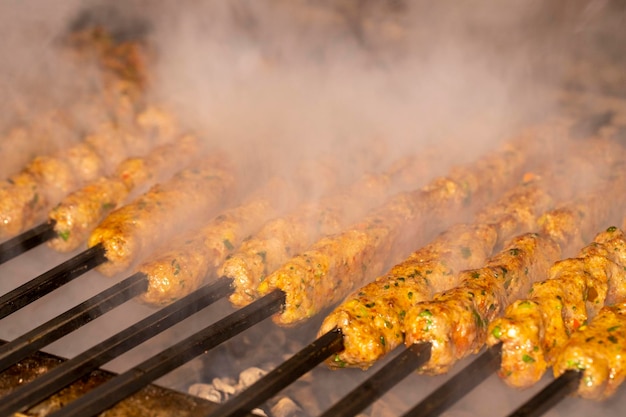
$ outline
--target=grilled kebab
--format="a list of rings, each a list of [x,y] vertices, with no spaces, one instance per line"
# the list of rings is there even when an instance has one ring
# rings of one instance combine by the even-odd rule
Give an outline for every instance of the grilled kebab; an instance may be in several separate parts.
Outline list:
[[[286,305],[283,311],[274,317],[275,322],[284,325],[290,325],[311,317],[322,309],[345,297],[349,291],[380,273],[388,261],[389,252],[397,253],[405,241],[423,239],[436,228],[451,222],[452,215],[462,208],[485,200],[509,187],[512,182],[517,180],[525,166],[536,153],[531,141],[525,137],[507,143],[501,150],[487,154],[474,163],[454,170],[447,177],[439,178],[420,190],[397,194],[357,224],[338,234],[321,239],[304,252],[292,258],[280,268],[267,277],[258,287],[258,294],[264,295],[278,289],[286,292]]]
[[[602,400],[611,396],[623,382],[626,375],[626,304],[623,300],[613,305],[603,307],[595,317],[587,324],[582,325],[570,338],[556,358],[553,369],[556,378],[568,370],[581,372],[582,376],[578,387],[577,394],[585,399]]]
[[[548,207],[550,197],[555,200],[567,199],[580,190],[577,183],[570,180],[576,173],[594,171],[594,159],[590,160],[587,151],[582,151],[556,161],[548,160],[542,170],[546,174],[516,188],[503,197],[499,203],[479,213],[473,225],[457,225],[428,245],[415,252],[404,261],[376,280],[354,292],[324,320],[319,333],[323,334],[335,328],[341,329],[345,348],[328,361],[331,367],[357,366],[365,369],[404,341],[405,314],[415,305],[431,299],[435,293],[454,288],[464,278],[458,274],[461,270],[479,268],[493,249],[517,234],[535,229],[537,219]]]
[[[407,312],[405,320],[406,330],[405,344],[431,343],[431,360],[420,370],[430,373],[446,372],[459,359],[479,350],[487,338],[487,330],[490,323],[504,312],[505,308],[530,290],[531,283],[547,276],[550,266],[561,256],[562,248],[569,243],[561,240],[564,236],[578,236],[577,240],[582,240],[617,215],[617,207],[607,207],[605,196],[614,194],[623,177],[610,180],[608,185],[581,200],[546,214],[553,220],[546,222],[538,221],[541,225],[539,233],[526,234],[512,239],[503,250],[489,260],[483,268],[462,272],[461,285],[454,289],[437,294],[432,301],[420,303]]]
[[[84,242],[88,235],[107,214],[122,204],[130,193],[158,181],[164,180],[170,175],[187,165],[202,152],[202,144],[195,136],[187,135],[171,143],[167,143],[154,149],[142,159],[138,157],[126,159],[118,166],[114,175],[107,177],[102,177],[65,197],[49,214],[49,219],[54,222],[54,227],[57,237],[49,241],[48,245],[57,251],[66,252],[76,249]]]
[[[369,209],[381,203],[393,190],[402,189],[426,176],[431,176],[430,172],[434,167],[418,155],[407,158],[403,158],[386,172],[380,175],[367,174],[342,192],[334,192],[315,203],[305,203],[289,214],[269,221],[253,236],[245,240],[239,248],[219,268],[218,275],[229,277],[234,280],[235,290],[229,300],[234,304],[240,306],[248,304],[258,297],[257,287],[267,275],[276,269],[292,256],[303,250],[317,238],[337,232],[365,213]]]
[[[173,120],[165,113],[152,106],[137,116],[138,132],[122,131],[112,123],[104,123],[97,133],[90,135],[82,142],[54,155],[37,157],[20,172],[0,183],[0,239],[13,236],[41,221],[48,211],[70,192],[102,175],[110,174],[121,161],[131,155],[143,154],[151,147],[172,138],[171,132],[175,130]]]
[[[109,276],[127,269],[144,254],[182,230],[206,219],[234,195],[236,172],[223,154],[215,153],[203,158],[191,166],[179,172],[166,182],[154,186],[146,193],[138,197],[132,202],[113,211],[97,226],[88,239],[88,246],[93,247],[100,244],[104,247],[107,262],[99,266],[99,271]]]
[[[157,115],[153,106],[147,106],[142,97],[147,81],[145,49],[140,43],[131,41],[117,42],[102,28],[90,28],[71,33],[68,39],[72,47],[67,49],[69,55],[80,62],[95,62],[98,69],[98,78],[91,83],[98,88],[92,94],[104,103],[110,117],[89,133],[85,139],[66,150],[49,155],[36,157],[19,172],[0,183],[0,239],[11,237],[42,220],[46,212],[59,202],[67,193],[102,175],[108,175],[125,158],[132,155],[144,153],[146,149],[159,143],[159,139],[169,136],[173,121],[163,112]]]
[[[535,283],[531,288],[528,298],[516,301],[507,308],[503,316],[492,322],[489,327],[487,345],[502,343],[502,357],[499,375],[509,385],[521,388],[529,387],[540,380],[547,368],[553,365],[557,356],[572,334],[598,313],[605,304],[626,299],[626,287],[622,284],[626,279],[626,238],[620,230],[614,227],[610,228],[596,236],[593,243],[583,248],[577,258],[570,258],[556,263],[550,270],[547,280]]]
[[[477,268],[481,266],[499,241],[513,235],[515,231],[525,231],[534,228],[535,218],[550,207],[552,199],[536,178],[516,187],[505,195],[495,204],[478,213],[476,222],[472,224],[456,224],[440,235],[432,242],[411,254],[407,259],[393,267],[389,272],[361,288],[351,295],[326,317],[319,331],[320,335],[339,327],[342,333],[344,349],[327,362],[333,367],[357,366],[365,369],[404,342],[404,318],[410,307],[422,301],[429,300],[435,292],[451,288],[457,284],[458,273],[464,269]]]
[[[317,188],[324,179],[329,183],[324,187],[332,190],[336,187],[333,180],[338,175],[331,158],[316,159],[307,164],[301,164],[289,182],[275,178],[242,205],[226,210],[197,232],[182,236],[157,255],[153,255],[154,259],[143,264],[137,269],[148,277],[149,287],[141,297],[142,302],[158,305],[167,304],[197,289],[223,263],[232,265],[243,260],[246,253],[240,246],[258,248],[263,242],[262,237],[267,236],[275,242],[286,252],[293,249],[288,241],[276,242],[274,235],[262,233],[275,232],[280,227],[302,227],[304,216],[317,216],[317,220],[336,228],[342,217],[351,214],[349,207],[363,207],[355,202],[368,196],[380,197],[389,186],[401,187],[427,174],[427,165],[421,156],[413,155],[399,159],[381,176],[366,175],[351,187],[348,196],[328,197],[321,204],[331,203],[324,212],[311,202],[304,205],[305,211],[295,210],[296,215],[280,216],[287,209],[306,198],[311,199],[310,188],[299,184],[316,184]],[[248,236],[257,231],[264,222],[263,232]],[[277,261],[278,255],[270,253],[271,259]],[[244,271],[250,276],[252,267]],[[355,201],[349,206],[340,204]],[[260,255],[258,251],[250,256]],[[331,191],[330,196],[338,192]]]
[[[142,302],[153,305],[166,305],[198,289],[226,258],[240,245],[243,240],[257,229],[262,223],[279,214],[287,207],[301,199],[303,188],[296,188],[292,183],[275,177],[244,203],[235,207],[225,210],[200,229],[179,237],[164,249],[152,254],[150,260],[140,265],[137,270],[148,277],[148,289],[139,297]],[[282,196],[284,201],[280,202]]]

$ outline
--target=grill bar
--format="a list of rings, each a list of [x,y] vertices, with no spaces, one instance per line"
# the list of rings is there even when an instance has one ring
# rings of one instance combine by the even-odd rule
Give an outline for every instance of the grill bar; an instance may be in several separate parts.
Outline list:
[[[323,335],[255,383],[242,393],[222,405],[218,409],[211,413],[210,417],[244,416],[255,408],[269,399],[334,353],[343,350],[343,337],[340,330],[336,329]]]
[[[501,350],[501,343],[492,348],[488,349],[475,360],[430,394],[418,404],[402,416],[404,417],[416,417],[437,416],[453,405],[497,370],[500,362]]]
[[[34,227],[31,229],[19,235],[0,244],[0,265],[34,248],[57,236],[57,233],[54,231],[55,221],[50,221]]]
[[[582,373],[569,370],[556,379],[534,396],[516,410],[509,415],[509,417],[534,417],[541,416],[567,396],[575,392],[579,384]]]
[[[354,416],[371,404],[399,382],[430,359],[431,349],[430,343],[418,344],[410,346],[393,359],[382,368],[321,415],[322,417],[347,416]]]
[[[71,309],[65,312],[10,342],[0,346],[0,371],[4,370],[30,354],[88,323],[93,320],[145,291],[148,285],[147,277],[143,274],[137,273],[109,288]]]
[[[39,377],[31,383],[18,388],[3,398],[0,404],[0,415],[6,415],[22,410],[39,402],[107,362],[138,345],[149,338],[158,334],[232,292],[230,279],[222,278],[214,283],[206,286],[149,316],[79,355],[63,363]]]
[[[126,372],[101,385],[84,396],[50,416],[56,417],[83,416],[93,416],[103,411],[146,386],[156,379],[175,369],[204,352],[218,345],[241,332],[280,311],[285,301],[285,293],[281,291],[274,291],[249,305],[183,340],[171,347],[152,357]]]
[[[0,320],[25,306],[64,285],[106,261],[104,248],[100,244],[86,250],[17,288],[0,297]]]

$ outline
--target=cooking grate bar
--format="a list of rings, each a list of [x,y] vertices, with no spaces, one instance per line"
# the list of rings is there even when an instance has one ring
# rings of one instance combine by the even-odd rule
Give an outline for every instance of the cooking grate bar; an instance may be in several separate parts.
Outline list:
[[[9,315],[64,285],[106,261],[105,250],[101,245],[97,245],[84,251],[37,277],[4,295],[0,297],[0,319]]]
[[[488,349],[471,363],[460,371],[430,394],[414,407],[402,416],[404,417],[427,417],[438,416],[461,399],[498,369],[501,355],[501,344],[498,344],[493,347]]]
[[[509,415],[509,417],[537,417],[542,415],[566,397],[575,392],[579,384],[582,374],[581,372],[569,370],[553,381],[516,410]]]
[[[52,220],[52,221],[41,224],[32,228],[19,235],[0,244],[0,265],[24,253],[57,236],[57,234],[54,229],[56,222]]]
[[[278,367],[266,375],[240,394],[223,404],[208,416],[212,417],[239,417],[244,416],[273,396],[330,356],[344,349],[342,334],[337,328],[321,336]]]
[[[0,346],[0,371],[4,370],[34,352],[84,325],[145,291],[148,285],[147,277],[143,274],[137,273],[83,302],[10,342]]]
[[[399,354],[378,371],[325,412],[320,417],[349,416],[354,416],[366,408],[399,382],[430,359],[431,349],[430,343],[412,345]]]
[[[86,417],[93,416],[105,410],[159,378],[206,351],[211,349],[276,313],[283,307],[285,300],[285,293],[281,291],[275,291],[248,305],[143,362],[130,370],[111,379],[55,413],[51,414],[52,417]]]
[[[223,278],[210,285],[205,286],[189,295],[162,309],[73,358],[64,362],[33,381],[16,389],[0,400],[0,415],[7,415],[27,408],[34,405],[102,365],[133,348],[148,339],[160,333],[232,292],[231,280]]]

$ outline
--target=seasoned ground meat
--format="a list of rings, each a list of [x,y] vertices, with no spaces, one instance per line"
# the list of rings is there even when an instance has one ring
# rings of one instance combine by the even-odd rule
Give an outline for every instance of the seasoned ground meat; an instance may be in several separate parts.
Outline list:
[[[88,241],[89,248],[99,244],[104,246],[107,262],[98,268],[104,275],[113,275],[129,268],[134,261],[139,260],[148,250],[152,250],[166,239],[170,239],[183,228],[207,219],[233,196],[235,181],[233,170],[224,167],[225,161],[218,163],[214,157],[210,156],[189,168],[179,172],[169,181],[155,186],[132,202],[110,213],[105,219],[92,233]]]
[[[304,252],[292,258],[280,268],[268,276],[258,287],[259,294],[264,295],[279,288],[286,293],[286,305],[284,311],[273,318],[276,322],[283,325],[290,325],[306,319],[345,297],[349,292],[381,273],[385,265],[390,262],[389,255],[398,242],[408,238],[414,242],[418,242],[432,232],[434,227],[439,227],[451,222],[451,216],[469,204],[471,200],[482,202],[507,188],[518,178],[527,160],[533,153],[532,149],[524,146],[527,142],[509,142],[502,150],[491,153],[481,158],[473,164],[455,169],[450,177],[437,179],[421,190],[398,194],[357,224],[338,234],[321,239]]]
[[[535,384],[552,364],[572,333],[597,314],[607,301],[625,299],[626,289],[621,283],[626,279],[626,271],[622,262],[626,255],[626,238],[619,229],[612,227],[597,236],[592,244],[584,248],[576,258],[570,258],[556,263],[550,270],[547,280],[533,284],[528,298],[516,301],[507,308],[503,316],[490,324],[487,342],[490,346],[502,342],[502,359],[499,374],[509,385],[524,388]]]
[[[89,234],[107,214],[121,205],[126,199],[130,193],[166,178],[190,163],[201,151],[202,146],[199,140],[193,136],[185,136],[173,142],[156,148],[144,158],[131,158],[124,161],[118,167],[115,174],[109,177],[103,177],[68,195],[50,212],[49,219],[54,220],[57,237],[49,241],[48,245],[58,251],[66,252],[76,249],[85,241]]]
[[[304,204],[286,216],[278,217],[265,224],[257,233],[244,241],[239,249],[228,258],[220,268],[218,274],[234,279],[235,291],[229,300],[234,304],[240,306],[246,305],[259,297],[257,287],[268,275],[279,267],[291,257],[304,250],[318,238],[338,232],[366,213],[371,208],[382,203],[395,189],[402,189],[429,176],[430,169],[434,169],[433,164],[422,160],[418,157],[404,158],[391,166],[388,171],[379,175],[368,174],[342,192],[333,193],[317,202]],[[413,174],[422,174],[416,179]]]
[[[512,236],[515,231],[528,231],[534,226],[534,219],[551,205],[551,200],[538,180],[531,183],[523,183],[506,194],[496,203],[478,213],[476,223],[453,226],[429,244],[411,254],[407,259],[393,267],[390,271],[353,293],[324,320],[319,333],[322,334],[336,327],[342,330],[345,349],[329,360],[328,365],[337,367],[354,366],[366,368],[404,342],[404,319],[407,311],[417,303],[430,300],[434,293],[448,289],[458,284],[458,275],[461,270],[480,267],[492,252],[498,241]]]
[[[626,375],[626,303],[622,301],[610,306],[605,306],[591,322],[582,326],[573,334],[557,357],[554,364],[554,374],[556,378],[566,371],[571,370],[583,373],[578,387],[577,394],[584,398],[595,400],[603,400],[611,396],[623,382]]]

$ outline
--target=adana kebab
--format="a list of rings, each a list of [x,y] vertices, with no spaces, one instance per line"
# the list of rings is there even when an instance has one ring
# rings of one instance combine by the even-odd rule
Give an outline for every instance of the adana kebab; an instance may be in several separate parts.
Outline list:
[[[459,359],[479,350],[487,338],[487,329],[490,323],[503,312],[504,308],[529,290],[532,283],[546,276],[550,267],[561,255],[562,248],[571,242],[569,237],[578,235],[580,240],[597,230],[600,224],[609,221],[616,214],[606,205],[606,195],[613,195],[620,180],[612,177],[606,187],[589,195],[580,203],[575,203],[549,213],[552,220],[548,222],[541,222],[540,232],[522,235],[513,239],[496,255],[489,260],[483,268],[461,272],[461,285],[454,289],[437,294],[432,301],[420,303],[409,310],[405,317],[406,329],[405,344],[431,343],[431,360],[420,369],[424,372],[433,373],[446,372]],[[614,158],[621,153],[614,143],[596,140],[594,149],[602,153],[606,144],[609,151],[604,155]]]
[[[462,270],[480,267],[498,244],[516,234],[533,229],[537,217],[552,205],[552,198],[541,180],[533,178],[509,191],[496,203],[479,212],[473,224],[455,224],[427,245],[412,253],[409,257],[386,273],[349,296],[326,317],[320,329],[318,337],[336,328],[341,329],[344,349],[328,360],[330,366],[336,368],[354,366],[366,369],[383,356],[404,342],[404,319],[406,312],[415,304],[432,298],[433,294],[456,286],[458,274]]]
[[[229,300],[238,307],[246,305],[258,297],[257,287],[269,273],[275,270],[292,256],[303,250],[321,236],[336,233],[375,206],[382,203],[394,190],[403,189],[421,178],[430,176],[434,166],[420,155],[402,159],[391,166],[387,172],[379,175],[366,175],[346,189],[331,193],[317,202],[303,204],[288,214],[269,221],[253,236],[245,240],[242,244],[219,268],[218,275],[233,279],[235,290]]]
[[[386,173],[379,176],[366,175],[349,188],[345,195],[333,191],[317,205],[310,203],[301,206],[290,215],[277,217],[296,202],[301,202],[305,197],[310,200],[308,193],[309,187],[301,187],[300,184],[336,177],[327,166],[309,167],[305,170],[298,170],[289,183],[276,179],[257,192],[257,196],[240,206],[228,209],[195,233],[181,237],[171,244],[166,252],[155,255],[152,259],[137,269],[149,278],[149,288],[141,297],[141,301],[157,305],[167,304],[199,288],[222,264],[227,265],[240,264],[245,261],[249,262],[240,272],[249,277],[262,278],[268,267],[282,259],[287,259],[286,253],[297,249],[302,239],[338,226],[343,223],[342,218],[360,211],[357,202],[363,205],[365,196],[370,196],[369,201],[382,198],[386,189],[400,187],[419,180],[426,172],[425,164],[408,164],[426,156],[403,158],[392,166]],[[278,236],[295,236],[293,242],[289,238],[278,242],[276,233],[278,229],[286,231]],[[278,203],[278,196],[290,196],[290,202]],[[271,240],[274,245],[266,245],[262,256],[259,247]],[[327,226],[319,228],[311,225],[321,221]],[[262,258],[266,264],[249,261]],[[244,249],[254,247],[257,251],[247,251],[239,246],[243,244]]]
[[[611,396],[623,382],[626,375],[626,302],[622,301],[609,306],[603,307],[591,322],[580,327],[570,338],[556,359],[553,369],[555,377],[558,377],[567,371],[576,371],[582,373],[576,394],[584,398],[595,400],[603,400]],[[622,281],[621,286],[625,286]]]
[[[311,198],[310,188],[301,185],[315,183],[317,187],[332,189],[335,185],[338,169],[333,158],[317,158],[309,161],[301,162],[299,168],[292,173],[288,181],[280,177],[274,177],[254,192],[252,196],[240,205],[226,209],[198,230],[193,230],[180,236],[150,255],[150,260],[140,265],[137,269],[148,278],[148,289],[140,296],[140,301],[153,305],[166,305],[198,289],[215,271],[240,245],[242,241],[256,231],[264,222],[281,214],[307,198]]]
[[[88,247],[102,245],[107,262],[99,266],[99,271],[106,275],[110,276],[127,269],[149,251],[185,228],[204,220],[232,198],[235,193],[235,173],[224,155],[215,153],[203,158],[191,166],[179,172],[168,181],[154,186],[146,193],[138,197],[132,202],[113,211],[97,226],[88,239]]]
[[[64,151],[54,155],[37,157],[20,172],[0,183],[0,239],[13,236],[42,220],[46,213],[66,195],[89,181],[94,181],[98,176],[110,174],[119,163],[130,155],[145,153],[149,148],[172,138],[172,120],[164,113],[154,108],[149,108],[137,117],[137,124],[139,128],[138,132],[121,131],[112,123],[107,123],[101,126],[97,133],[90,135],[82,142]]]
[[[536,155],[531,140],[525,137],[507,143],[501,150],[487,154],[472,164],[453,170],[448,177],[437,179],[427,186],[419,190],[397,194],[357,224],[338,234],[321,239],[304,252],[292,258],[280,268],[267,277],[258,287],[258,294],[263,295],[281,289],[286,295],[286,304],[284,310],[273,318],[280,325],[290,325],[309,318],[323,309],[342,299],[352,290],[380,273],[389,261],[388,257],[394,246],[401,246],[400,241],[409,238],[415,242],[420,234],[422,239],[435,232],[434,227],[444,227],[461,208],[479,202],[501,192],[519,179],[526,164]]]
[[[404,342],[404,320],[407,311],[417,304],[431,299],[435,293],[450,289],[458,285],[461,270],[479,268],[495,248],[515,235],[535,229],[537,218],[547,209],[552,201],[570,199],[580,186],[571,180],[574,175],[595,170],[586,150],[575,155],[544,163],[538,178],[518,186],[508,193],[495,205],[485,209],[477,215],[474,223],[470,225],[455,225],[428,245],[411,254],[406,260],[395,266],[386,274],[356,291],[326,317],[319,332],[319,336],[336,328],[342,331],[344,349],[329,360],[328,364],[332,367],[356,366],[366,369],[378,359]]]
[[[163,249],[151,254],[149,261],[143,263],[136,270],[148,278],[148,288],[140,297],[140,301],[157,306],[169,304],[200,288],[224,260],[240,245],[243,240],[257,229],[267,220],[280,214],[286,208],[302,199],[305,189],[283,179],[273,178],[245,202],[235,207],[225,210],[201,228],[185,234],[174,240]]]
[[[547,369],[554,364],[557,356],[572,334],[598,313],[605,304],[626,299],[626,288],[623,284],[626,279],[626,243],[623,233],[615,227],[611,227],[596,237],[593,243],[582,249],[576,258],[569,258],[556,263],[549,271],[548,279],[532,285],[528,298],[517,300],[507,308],[503,316],[493,321],[489,326],[487,342],[489,347],[502,342],[502,357],[499,375],[509,385],[520,388],[526,388],[539,381]]]
[[[49,214],[49,219],[54,225],[54,230],[57,236],[48,242],[48,246],[60,252],[69,252],[79,247],[87,238],[89,234],[107,214],[121,205],[131,193],[140,190],[150,184],[164,180],[175,172],[190,164],[193,160],[203,153],[202,144],[195,136],[186,135],[171,143],[167,143],[155,148],[143,158],[137,157],[126,159],[118,166],[114,175],[107,177],[102,177],[65,197]]]

